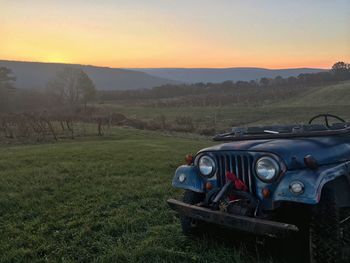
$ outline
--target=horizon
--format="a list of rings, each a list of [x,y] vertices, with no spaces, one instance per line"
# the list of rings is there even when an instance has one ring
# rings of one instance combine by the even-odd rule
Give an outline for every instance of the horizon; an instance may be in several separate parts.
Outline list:
[[[112,1],[108,0],[100,2],[77,0],[73,2],[65,0],[59,1],[14,1],[4,0],[0,12],[3,21],[0,30],[2,37],[2,45],[0,49],[0,59],[30,62],[76,64],[115,68],[229,68],[246,67],[276,69],[303,68],[315,68],[328,69],[338,60],[350,61],[350,1],[345,0],[327,1],[298,1],[288,2],[273,0],[229,1],[221,0],[214,3],[208,0],[181,0],[174,2],[167,0],[153,0],[145,2],[138,0],[130,1],[122,0]]]
[[[90,64],[69,63],[61,62],[36,61],[13,60],[10,60],[2,59],[0,57],[0,61],[20,63],[32,63],[49,64],[70,65],[78,66],[93,67],[101,68],[118,69],[132,70],[143,69],[219,69],[217,70],[224,69],[255,69],[276,70],[282,70],[303,69],[313,69],[330,70],[331,66],[326,68],[306,67],[302,67],[280,68],[269,68],[250,66],[246,66],[242,67],[238,66],[232,67],[136,67],[128,68],[118,67],[102,66]],[[335,61],[332,65],[337,62],[339,61]],[[338,60],[341,61],[343,60]]]

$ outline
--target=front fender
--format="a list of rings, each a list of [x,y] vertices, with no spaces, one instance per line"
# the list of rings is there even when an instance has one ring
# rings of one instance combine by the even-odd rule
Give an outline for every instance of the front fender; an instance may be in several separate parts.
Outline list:
[[[320,200],[323,186],[329,182],[333,181],[337,178],[341,176],[348,176],[350,169],[350,162],[345,162],[340,164],[328,166],[321,167],[317,170],[305,169],[301,170],[289,171],[285,174],[275,190],[273,197],[273,202],[282,201],[289,201],[308,204],[317,204]],[[290,184],[294,181],[298,181],[302,182],[305,186],[304,193],[297,195],[293,194],[289,189]]]
[[[178,167],[176,171],[175,170],[175,175],[172,181],[172,183],[173,187],[186,190],[190,190],[195,192],[202,193],[204,192],[204,187],[205,183],[203,179],[199,174],[198,168],[194,166],[183,165],[179,167]],[[179,179],[180,175],[185,176],[185,179],[182,183]]]

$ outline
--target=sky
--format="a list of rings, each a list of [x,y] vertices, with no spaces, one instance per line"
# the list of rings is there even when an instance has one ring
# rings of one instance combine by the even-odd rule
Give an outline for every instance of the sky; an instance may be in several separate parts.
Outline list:
[[[134,68],[177,67],[189,68],[194,67],[210,68],[241,67],[288,68],[295,67],[312,67],[329,68],[335,62],[340,60],[350,62],[350,0],[127,0],[0,0],[0,59],[9,60],[74,63],[111,67]]]

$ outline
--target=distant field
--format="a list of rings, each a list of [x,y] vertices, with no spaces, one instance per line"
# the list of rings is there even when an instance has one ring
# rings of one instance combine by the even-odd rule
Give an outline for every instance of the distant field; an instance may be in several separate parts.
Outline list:
[[[173,212],[167,207],[166,198],[181,195],[171,187],[171,181],[174,170],[183,160],[184,155],[211,144],[208,140],[179,138],[131,129],[117,129],[112,137],[73,141],[50,144],[4,147],[0,149],[0,262],[47,262],[70,262],[74,261],[87,262],[248,262],[248,257],[243,261],[239,251],[234,249],[231,244],[207,238],[192,240],[182,235],[179,223]]]
[[[350,105],[350,82],[346,82],[338,84],[322,87],[317,87],[313,88],[309,91],[298,96],[285,100],[280,104],[287,104],[291,106],[324,106],[326,107],[334,105]]]
[[[178,116],[188,116],[192,118],[195,125],[200,129],[213,127],[218,131],[228,130],[231,126],[242,125],[248,125],[298,123],[307,123],[312,116],[322,113],[330,113],[338,115],[350,121],[350,82],[341,83],[341,84],[319,87],[315,87],[306,91],[301,91],[293,97],[289,98],[282,98],[278,101],[274,101],[269,104],[258,106],[227,105],[220,107],[193,107],[189,105],[185,107],[159,107],[141,105],[137,102],[102,103],[101,107],[111,112],[116,112],[124,114],[128,117],[149,121],[155,118],[163,115],[168,122],[172,123]]]

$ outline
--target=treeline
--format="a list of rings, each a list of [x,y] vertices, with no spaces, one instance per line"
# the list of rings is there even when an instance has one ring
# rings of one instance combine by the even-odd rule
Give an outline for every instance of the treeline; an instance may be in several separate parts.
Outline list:
[[[148,90],[116,91],[111,91],[99,92],[99,97],[101,101],[116,100],[140,100],[151,99],[155,100],[160,99],[171,99],[171,101],[166,100],[159,103],[174,104],[178,104],[182,102],[187,103],[191,102],[196,105],[205,104],[203,105],[214,104],[241,103],[241,104],[265,101],[292,95],[300,91],[300,88],[306,88],[314,86],[330,84],[350,79],[350,65],[343,62],[336,62],[330,71],[317,73],[304,74],[294,77],[282,78],[280,75],[275,78],[262,78],[257,81],[225,81],[221,83],[205,83],[166,85],[161,86]]]

